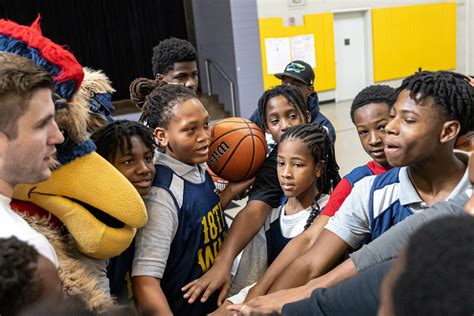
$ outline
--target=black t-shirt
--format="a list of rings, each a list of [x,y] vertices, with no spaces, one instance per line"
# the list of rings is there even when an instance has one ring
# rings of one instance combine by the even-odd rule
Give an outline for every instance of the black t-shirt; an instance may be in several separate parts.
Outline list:
[[[249,201],[256,200],[262,201],[274,208],[278,207],[280,205],[283,193],[278,180],[277,169],[277,161],[278,147],[275,147],[271,152],[264,162],[264,163],[257,173],[256,178],[252,187],[249,194]]]

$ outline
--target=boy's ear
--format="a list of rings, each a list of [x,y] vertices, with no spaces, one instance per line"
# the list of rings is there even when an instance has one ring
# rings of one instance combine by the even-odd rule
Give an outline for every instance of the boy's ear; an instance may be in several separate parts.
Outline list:
[[[306,113],[306,123],[310,123],[311,121],[311,113],[308,111],[306,111],[305,115]]]
[[[265,129],[265,133],[270,134],[271,134],[268,128],[268,126],[266,123],[264,127]]]
[[[315,169],[315,175],[318,179],[319,178],[321,177],[321,173],[325,162],[324,161],[320,161],[322,162],[318,163]]]
[[[163,128],[157,127],[159,128],[155,128],[154,133],[154,135],[158,143],[161,147],[166,147],[168,144],[167,130]]]
[[[0,159],[3,155],[1,154],[7,151],[6,150],[9,140],[8,136],[4,133],[5,132],[0,131]]]
[[[158,73],[155,76],[155,82],[157,82],[159,86],[160,83],[165,83],[164,76],[165,78],[165,75]]]
[[[453,121],[448,121],[444,123],[440,137],[440,142],[443,143],[447,143],[456,139],[460,131],[461,125],[460,127],[460,122],[455,120],[451,120]]]

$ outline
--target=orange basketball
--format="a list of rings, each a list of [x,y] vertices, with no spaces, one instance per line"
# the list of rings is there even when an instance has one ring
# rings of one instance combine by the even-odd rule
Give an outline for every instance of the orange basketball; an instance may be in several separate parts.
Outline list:
[[[210,154],[208,164],[211,169],[215,174],[224,179],[233,182],[239,182],[253,177],[264,161],[266,157],[266,150],[267,146],[264,134],[259,127],[247,119],[236,117],[231,117],[218,122],[211,128],[211,137]]]

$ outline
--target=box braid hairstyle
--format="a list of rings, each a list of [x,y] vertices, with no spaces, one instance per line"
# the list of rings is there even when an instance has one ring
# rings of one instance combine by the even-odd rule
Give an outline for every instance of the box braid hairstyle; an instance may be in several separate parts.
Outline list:
[[[367,87],[360,91],[354,99],[351,105],[350,112],[350,116],[353,123],[355,124],[354,118],[354,114],[356,110],[368,104],[375,103],[385,103],[391,108],[396,101],[397,97],[396,90],[388,85],[372,85]]]
[[[142,110],[142,114],[139,120],[141,123],[145,124],[154,131],[158,127],[163,128],[167,128],[174,114],[173,113],[174,108],[179,104],[191,99],[198,98],[196,94],[191,90],[181,85],[171,84],[169,85],[160,78],[152,80],[144,78],[136,78],[130,86],[130,95],[133,103]]]
[[[440,109],[446,120],[455,120],[460,122],[461,127],[459,135],[463,135],[470,131],[474,130],[473,124],[474,116],[474,88],[470,85],[468,77],[454,72],[446,71],[439,71],[435,72],[425,71],[420,71],[404,79],[401,85],[397,90],[397,94],[406,89],[410,91],[410,97],[418,103],[430,96],[434,98],[434,102]]]
[[[168,39],[161,41],[158,45],[153,48],[152,65],[152,69],[154,77],[160,74],[165,76],[167,72],[173,69],[175,63],[182,62],[189,62],[196,61],[196,50],[192,44],[185,40],[172,37]]]
[[[307,119],[308,107],[304,97],[297,87],[286,85],[280,85],[275,87],[264,92],[260,98],[258,102],[258,110],[262,125],[260,128],[265,131],[267,127],[266,118],[266,107],[269,100],[275,97],[284,96],[288,101],[291,104],[295,107],[305,122]]]
[[[117,120],[96,130],[91,136],[91,138],[95,143],[97,148],[96,152],[111,163],[114,159],[119,149],[122,154],[125,154],[131,152],[132,148],[131,140],[132,136],[136,136],[140,138],[147,148],[151,150],[153,153],[157,145],[154,139],[151,129],[137,122],[126,120]]]
[[[334,147],[324,126],[320,124],[304,124],[293,127],[291,127],[282,135],[281,142],[299,139],[305,144],[312,155],[315,163],[322,163],[321,175],[317,182],[317,188],[320,193],[316,196],[304,229],[309,228],[314,220],[321,211],[318,201],[320,194],[330,194],[337,185],[341,179],[339,172],[339,167],[336,161]]]

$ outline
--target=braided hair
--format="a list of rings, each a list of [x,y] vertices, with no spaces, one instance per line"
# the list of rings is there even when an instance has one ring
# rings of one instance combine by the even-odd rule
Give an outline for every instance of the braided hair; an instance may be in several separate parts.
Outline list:
[[[137,136],[141,139],[145,146],[153,152],[157,146],[152,133],[151,129],[137,122],[126,120],[117,120],[96,130],[91,136],[91,138],[95,143],[97,148],[96,152],[110,162],[115,158],[118,150],[123,154],[131,152],[132,148],[131,140],[132,136]]]
[[[354,99],[351,105],[350,112],[350,116],[353,123],[355,124],[354,118],[354,114],[356,110],[368,104],[373,103],[386,103],[391,108],[395,102],[397,97],[395,89],[387,85],[372,85],[367,87],[360,91]]]
[[[439,71],[435,72],[425,71],[420,71],[404,79],[401,85],[397,90],[397,94],[406,89],[410,91],[410,97],[418,103],[423,101],[428,97],[433,97],[435,103],[440,109],[447,120],[454,120],[459,121],[461,126],[460,135],[462,135],[469,131],[474,130],[473,122],[474,118],[474,88],[470,85],[468,77],[454,72],[446,71]]]
[[[191,43],[185,40],[172,37],[168,39],[161,41],[158,45],[153,48],[152,65],[152,69],[154,77],[158,74],[166,75],[169,70],[173,69],[174,64],[178,62],[189,62],[196,61],[196,50]]]
[[[309,112],[308,108],[307,103],[303,95],[297,87],[286,85],[280,85],[268,90],[263,93],[258,102],[258,111],[262,124],[261,129],[265,131],[267,127],[266,120],[266,109],[268,101],[273,98],[279,96],[284,96],[288,101],[291,104],[297,109],[303,119],[306,120],[306,113]]]
[[[324,194],[330,194],[339,182],[341,178],[338,171],[339,167],[335,158],[335,151],[327,132],[323,125],[319,124],[304,124],[293,127],[290,127],[282,136],[281,143],[287,140],[294,140],[299,139],[305,144],[312,155],[315,163],[321,163],[322,168],[320,177],[317,182],[318,191]],[[320,208],[318,201],[320,194],[318,194],[315,198],[311,211],[304,229],[309,227],[320,212]]]
[[[38,252],[30,245],[14,237],[4,239],[0,239],[0,315],[17,315],[28,306],[36,302],[41,293],[41,284],[39,284],[38,279],[35,275],[38,267]]]
[[[172,84],[168,84],[159,76],[153,80],[144,78],[138,78],[133,81],[130,86],[130,99],[142,112],[139,121],[145,124],[154,131],[157,127],[166,128],[173,116],[173,111],[175,106],[190,99],[197,98],[197,95],[191,90],[181,85]]]

